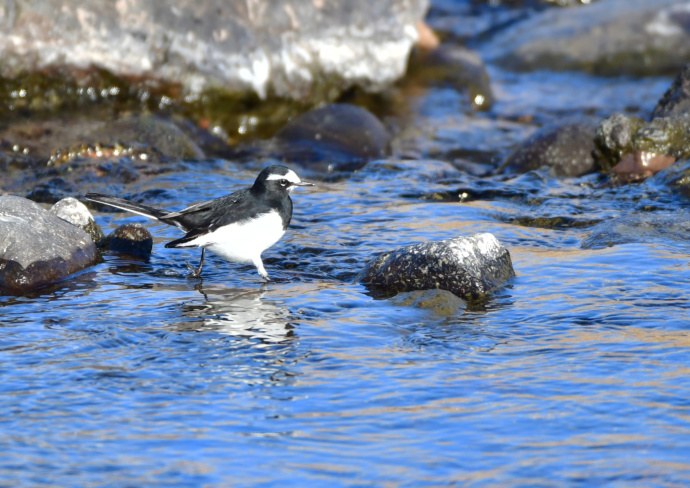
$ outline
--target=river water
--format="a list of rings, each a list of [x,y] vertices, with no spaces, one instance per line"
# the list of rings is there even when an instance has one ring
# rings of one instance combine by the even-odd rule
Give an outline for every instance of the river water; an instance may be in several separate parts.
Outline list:
[[[648,183],[600,190],[598,176],[557,180],[544,170],[510,178],[473,176],[450,165],[453,150],[477,155],[480,162],[497,157],[535,128],[509,120],[525,112],[546,121],[577,114],[648,113],[672,80],[666,77],[640,80],[551,73],[515,75],[491,68],[498,103],[489,115],[462,111],[462,96],[449,88],[431,88],[415,95],[413,129],[398,134],[396,156],[372,163],[349,178],[295,191],[293,224],[281,242],[263,255],[273,282],[262,286],[253,267],[229,264],[209,254],[202,282],[187,279],[186,259],[196,263],[199,252],[164,248],[164,242],[181,236],[177,230],[124,212],[96,215],[106,232],[125,222],[145,222],[155,237],[152,258],[144,260],[115,254],[62,283],[27,297],[2,297],[0,363],[0,486],[483,486],[687,486],[690,481],[690,367],[688,242],[659,235],[600,249],[584,249],[581,245],[598,222],[641,213],[670,216],[682,213],[688,198]],[[517,277],[483,306],[458,306],[453,313],[405,305],[396,299],[376,299],[352,279],[373,254],[417,242],[477,233],[492,232],[510,251]],[[126,191],[151,195],[148,203],[173,208],[225,194],[251,182],[266,160],[247,165],[216,160],[186,162],[183,170],[132,183]],[[520,225],[532,217],[563,218],[566,224],[549,228]],[[561,89],[575,80],[578,89]]]

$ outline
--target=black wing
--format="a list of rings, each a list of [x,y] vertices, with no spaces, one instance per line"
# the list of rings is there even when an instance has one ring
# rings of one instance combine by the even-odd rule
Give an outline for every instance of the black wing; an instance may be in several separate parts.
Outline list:
[[[214,229],[214,224],[218,219],[218,215],[227,214],[233,215],[237,214],[237,209],[240,203],[248,200],[248,189],[244,189],[229,195],[199,203],[186,208],[177,212],[172,212],[158,219],[164,222],[179,226],[189,233],[196,231],[196,235],[200,235]]]
[[[251,198],[250,189],[244,189],[227,196],[194,205],[180,211],[169,214],[160,219],[167,223],[178,222],[187,229],[187,234],[183,237],[167,243],[165,247],[181,247],[200,236],[204,235],[226,225],[249,220],[259,215],[267,213],[273,210],[269,202],[261,199]]]

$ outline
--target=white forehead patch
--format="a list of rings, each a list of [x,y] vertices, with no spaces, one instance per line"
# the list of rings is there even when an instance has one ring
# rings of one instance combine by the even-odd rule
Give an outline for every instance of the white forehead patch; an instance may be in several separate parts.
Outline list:
[[[288,172],[284,175],[272,174],[267,177],[267,180],[278,180],[285,179],[294,184],[302,183],[300,179],[294,171],[288,169]]]

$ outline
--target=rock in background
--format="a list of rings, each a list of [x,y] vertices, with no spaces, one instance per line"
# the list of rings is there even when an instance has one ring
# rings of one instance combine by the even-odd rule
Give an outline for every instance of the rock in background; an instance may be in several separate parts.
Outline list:
[[[556,176],[563,177],[572,177],[584,175],[595,170],[596,166],[593,156],[595,128],[593,124],[582,123],[552,124],[542,128],[522,143],[508,156],[499,170],[508,173],[523,173],[541,168],[545,166],[553,169]]]
[[[25,292],[56,281],[96,263],[97,258],[96,246],[86,232],[62,219],[35,203],[21,197],[3,196],[0,200],[0,292],[13,294]]]
[[[608,0],[596,2],[584,8],[547,9],[534,15],[499,34],[492,41],[488,49],[490,57],[508,68],[523,71],[539,69],[586,71],[602,75],[620,75],[657,76],[663,73],[674,74],[686,63],[690,61],[690,33],[687,28],[688,2],[676,0]]]
[[[651,121],[647,122],[639,118],[622,114],[614,114],[602,121],[596,130],[594,155],[604,171],[611,171],[615,178],[625,174],[627,179],[643,179],[656,173],[678,161],[690,158],[690,69],[690,65],[686,65],[660,100],[651,115]]]
[[[269,95],[301,99],[330,91],[340,92],[354,85],[376,91],[404,75],[409,52],[418,39],[416,23],[424,17],[428,2],[424,0],[398,0],[333,2],[305,0],[247,2],[243,0],[179,0],[172,4],[155,0],[133,0],[114,2],[107,0],[16,0],[0,5],[0,74],[8,78],[54,66],[68,66],[80,69],[98,67],[122,77],[142,77],[179,85],[184,93],[192,95],[213,89],[241,92],[254,91],[261,99]]]

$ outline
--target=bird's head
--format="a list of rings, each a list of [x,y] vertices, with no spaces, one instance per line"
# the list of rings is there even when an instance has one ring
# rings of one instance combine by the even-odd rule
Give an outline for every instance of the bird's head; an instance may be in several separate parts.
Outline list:
[[[296,187],[303,186],[313,186],[312,183],[303,182],[294,171],[284,166],[278,165],[273,165],[263,170],[257,178],[254,184],[254,188],[271,192],[284,192],[291,193]]]

